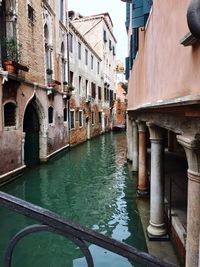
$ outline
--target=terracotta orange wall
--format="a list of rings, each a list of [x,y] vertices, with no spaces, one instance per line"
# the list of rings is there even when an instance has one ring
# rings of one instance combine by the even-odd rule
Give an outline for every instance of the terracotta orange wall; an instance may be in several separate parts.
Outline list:
[[[128,108],[135,108],[140,105],[146,103],[155,103],[159,100],[167,100],[183,96],[199,94],[200,92],[200,77],[199,73],[200,65],[200,46],[191,47],[193,46],[185,47],[180,44],[180,39],[189,32],[187,24],[186,15],[189,0],[154,0],[152,12],[147,28],[143,32],[140,28],[139,35],[139,50],[129,79]]]

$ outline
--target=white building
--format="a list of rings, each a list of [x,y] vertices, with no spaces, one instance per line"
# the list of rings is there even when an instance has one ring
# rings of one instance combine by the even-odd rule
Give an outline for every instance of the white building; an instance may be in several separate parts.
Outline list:
[[[115,59],[116,51],[116,40],[113,33],[113,24],[111,19],[108,13],[104,13],[96,15],[88,16],[84,17],[72,11],[69,14],[69,15],[78,30],[90,44],[91,46],[102,59],[101,70],[100,68],[101,80],[101,86],[103,89],[103,102],[102,107],[104,111],[106,119],[105,118],[105,123],[108,124],[108,119],[111,122],[110,116],[112,112],[110,112],[110,107],[112,111],[113,101],[116,95],[116,57]]]

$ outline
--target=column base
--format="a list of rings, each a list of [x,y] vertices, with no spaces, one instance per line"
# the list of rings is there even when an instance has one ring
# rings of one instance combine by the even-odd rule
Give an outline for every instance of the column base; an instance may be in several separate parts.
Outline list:
[[[151,241],[169,241],[170,239],[170,237],[168,233],[164,234],[166,235],[160,236],[155,236],[149,233],[147,229],[147,236],[150,242]]]
[[[149,240],[152,241],[166,241],[170,239],[170,237],[165,226],[165,224],[158,225],[150,224],[147,228],[147,235]]]
[[[149,192],[146,188],[146,190],[143,190],[137,189],[137,196],[140,197],[148,197],[149,196]]]

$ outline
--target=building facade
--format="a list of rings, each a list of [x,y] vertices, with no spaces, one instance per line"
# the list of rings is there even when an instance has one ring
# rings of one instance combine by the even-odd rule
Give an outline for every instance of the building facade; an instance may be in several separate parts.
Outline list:
[[[167,224],[166,215],[168,211],[166,203],[171,207],[172,211],[170,218],[171,222],[170,232],[182,257],[188,267],[196,267],[200,265],[199,253],[200,215],[199,211],[200,195],[200,174],[199,170],[200,162],[199,123],[199,105],[200,101],[199,90],[200,78],[198,74],[200,53],[199,42],[199,24],[197,19],[199,15],[199,1],[177,1],[169,0],[158,1],[134,0],[126,2],[127,13],[126,24],[129,41],[129,55],[126,61],[126,74],[128,81],[128,116],[127,121],[128,129],[127,133],[128,141],[128,157],[132,162],[132,170],[138,173],[138,194],[143,197],[148,191],[150,182],[150,221],[147,230],[150,240],[165,239],[169,231]],[[170,188],[171,183],[171,197],[167,192],[167,188]],[[147,153],[147,147],[150,147],[150,154]],[[148,168],[148,158],[150,162],[150,168]]]
[[[70,135],[70,143],[74,145],[75,144],[88,139],[104,132],[105,132],[104,116],[102,108],[102,92],[100,71],[101,65],[102,60],[86,40],[76,28],[71,20],[69,23],[69,79],[70,83],[74,85],[75,90],[72,92],[72,96],[70,100],[70,108],[69,113],[71,134]]]
[[[34,165],[41,161],[47,161],[52,154],[68,145],[68,128],[62,123],[64,106],[62,88],[60,85],[60,74],[59,49],[57,46],[60,42],[59,35],[54,30],[59,23],[67,32],[66,25],[61,21],[59,16],[55,16],[55,11],[61,13],[66,13],[65,0],[62,7],[58,6],[52,1],[32,1],[14,1],[1,1],[0,13],[1,19],[1,68],[1,110],[1,155],[4,154],[1,158],[0,169],[2,182],[10,176],[17,172],[22,170],[25,166]],[[14,68],[11,72],[8,66],[8,62]]]
[[[69,15],[77,29],[87,40],[96,53],[99,55],[102,60],[101,65],[100,71],[101,83],[102,105],[101,105],[104,118],[105,130],[112,128],[113,122],[113,115],[112,111],[113,107],[113,101],[116,97],[116,40],[113,33],[113,24],[111,19],[108,13],[99,14],[90,16],[83,16],[72,11],[70,11]]]
[[[72,23],[68,19],[67,0],[60,1],[46,0],[41,1],[1,0],[0,5],[0,40],[0,99],[1,103],[0,120],[0,151],[1,155],[0,168],[0,184],[14,177],[27,166],[32,166],[46,161],[55,154],[71,145],[77,144],[105,131],[110,130],[110,123],[109,119],[110,109],[104,111],[102,79],[101,73],[103,69],[101,54],[94,50]]]

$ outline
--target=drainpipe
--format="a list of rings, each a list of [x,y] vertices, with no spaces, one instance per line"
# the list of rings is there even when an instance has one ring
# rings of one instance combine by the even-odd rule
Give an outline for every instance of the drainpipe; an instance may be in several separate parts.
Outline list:
[[[200,19],[199,21],[200,13],[200,0],[191,0],[191,1],[188,7],[187,14],[187,20],[188,26],[192,35],[198,39],[200,39]]]

